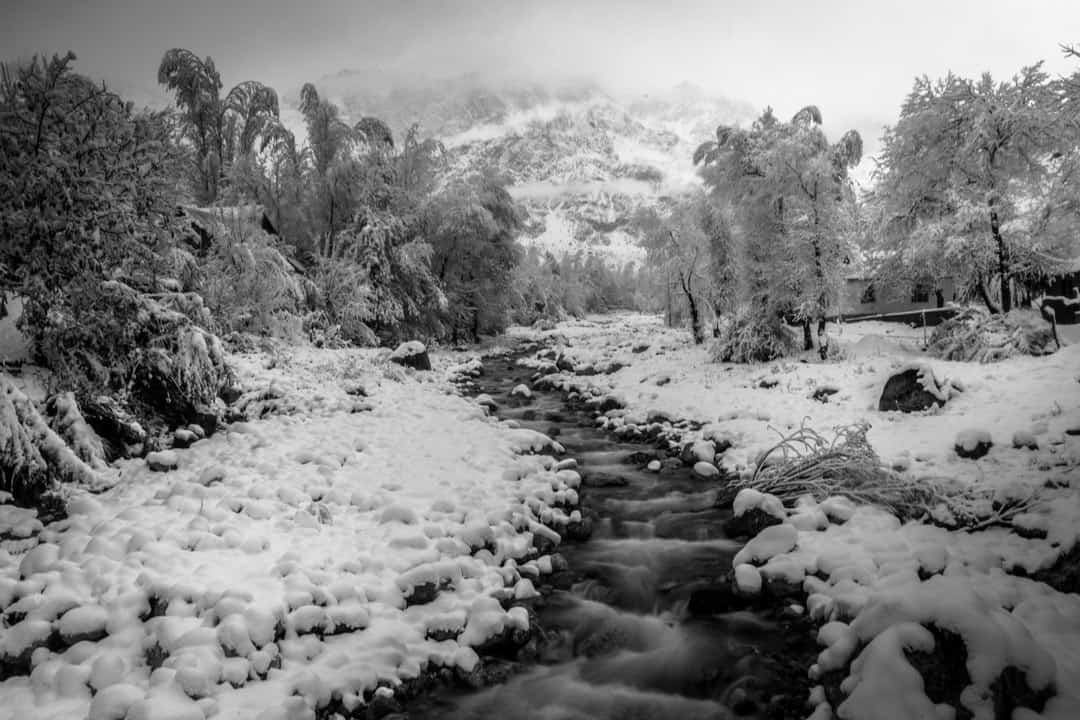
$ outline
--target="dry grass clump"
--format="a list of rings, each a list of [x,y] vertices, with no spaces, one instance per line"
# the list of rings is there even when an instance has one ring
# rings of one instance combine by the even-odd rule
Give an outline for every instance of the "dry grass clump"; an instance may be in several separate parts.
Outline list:
[[[789,435],[781,435],[781,440],[763,454],[751,478],[737,483],[740,487],[749,487],[775,495],[786,502],[809,494],[819,501],[830,496],[845,496],[858,503],[882,506],[904,519],[922,516],[937,500],[937,487],[914,483],[885,468],[865,436],[871,425],[861,422],[838,428],[830,441],[803,421],[801,427]]]
[[[894,514],[901,520],[924,519],[946,527],[976,530],[996,525],[1008,525],[1016,515],[1036,510],[1042,502],[1035,492],[1004,498],[993,490],[961,485],[944,480],[906,478],[884,466],[865,436],[871,425],[861,422],[837,428],[831,440],[807,425],[805,419],[799,429],[787,435],[781,434],[781,440],[764,453],[751,478],[733,481],[735,490],[747,487],[771,494],[788,503],[808,494],[820,501],[830,496],[844,496],[857,503],[879,506]]]

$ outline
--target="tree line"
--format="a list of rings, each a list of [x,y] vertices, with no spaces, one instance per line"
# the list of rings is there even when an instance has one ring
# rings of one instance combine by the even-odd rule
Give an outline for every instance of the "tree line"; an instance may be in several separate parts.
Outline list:
[[[941,79],[917,78],[895,124],[885,130],[870,192],[857,194],[849,172],[862,160],[862,138],[852,130],[832,144],[823,132],[820,109],[809,105],[784,122],[769,108],[748,128],[718,126],[715,138],[700,145],[693,156],[704,186],[665,211],[646,211],[635,218],[653,268],[663,275],[666,293],[689,322],[695,341],[704,342],[707,319],[713,319],[720,360],[767,360],[793,349],[784,321],[803,326],[803,349],[814,348],[813,323],[823,332],[825,317],[836,310],[845,275],[858,268],[883,296],[905,296],[915,287],[940,287],[947,278],[955,283],[961,299],[981,303],[992,313],[1005,313],[1035,297],[1054,275],[1075,269],[1080,221],[1080,70],[1064,78],[1051,78],[1038,63],[1001,82],[986,74],[974,79],[950,74]],[[1065,46],[1066,56],[1078,57],[1077,50]]]

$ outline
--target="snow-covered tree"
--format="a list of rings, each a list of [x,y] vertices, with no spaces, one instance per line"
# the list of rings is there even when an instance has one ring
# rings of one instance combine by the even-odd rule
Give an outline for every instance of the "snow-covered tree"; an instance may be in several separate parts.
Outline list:
[[[177,105],[181,112],[183,135],[192,152],[192,174],[197,202],[211,204],[218,198],[222,183],[233,163],[253,152],[259,139],[275,124],[279,116],[278,96],[273,89],[257,81],[244,81],[233,88],[221,98],[222,82],[212,58],[202,59],[187,49],[173,48],[164,54],[158,69],[158,82],[174,92]]]
[[[711,247],[709,231],[710,209],[703,194],[690,194],[665,213],[652,208],[643,208],[634,215],[632,225],[646,250],[648,266],[663,280],[664,303],[665,313],[668,324],[674,324],[677,308],[686,308],[694,343],[704,343],[706,312],[715,308],[715,293],[710,272],[715,248]]]
[[[885,131],[875,198],[880,212],[880,236],[892,259],[885,274],[915,282],[955,277],[965,289],[978,295],[992,312],[1009,311],[1014,306],[1014,281],[1036,279],[1060,266],[1062,245],[1069,242],[1077,227],[1076,174],[1078,163],[1075,121],[1069,121],[1067,89],[1061,81],[1051,80],[1039,65],[1027,67],[1007,82],[996,82],[988,73],[974,80],[950,74],[937,81],[919,77],[904,103],[897,124]]]
[[[447,301],[445,308],[448,329],[453,340],[478,340],[481,333],[500,331],[505,328],[510,311],[512,270],[518,262],[521,250],[515,241],[523,223],[520,210],[504,187],[492,178],[475,178],[468,182],[455,183],[438,195],[424,208],[420,231],[433,247],[431,267],[446,295]]]
[[[723,232],[712,233],[718,242],[713,255],[725,255],[713,272],[729,279],[739,278],[739,288],[734,295],[747,312],[760,314],[762,324],[775,336],[781,316],[795,317],[804,323],[806,350],[813,347],[809,323],[816,318],[821,329],[826,312],[834,303],[855,215],[855,200],[848,172],[862,159],[862,140],[856,131],[847,131],[836,144],[830,144],[821,127],[821,112],[813,105],[800,110],[789,123],[780,122],[769,108],[747,129],[723,126],[717,128],[716,140],[701,144],[694,155],[694,161],[703,165],[702,173]]]

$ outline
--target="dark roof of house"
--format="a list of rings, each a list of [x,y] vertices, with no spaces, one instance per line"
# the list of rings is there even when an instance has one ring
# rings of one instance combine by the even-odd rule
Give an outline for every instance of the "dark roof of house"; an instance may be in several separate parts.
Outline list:
[[[217,235],[223,232],[227,232],[233,227],[258,227],[269,234],[278,235],[277,230],[268,214],[261,205],[251,205],[201,207],[190,205],[178,205],[178,211],[184,215],[188,216],[206,232],[212,235]]]

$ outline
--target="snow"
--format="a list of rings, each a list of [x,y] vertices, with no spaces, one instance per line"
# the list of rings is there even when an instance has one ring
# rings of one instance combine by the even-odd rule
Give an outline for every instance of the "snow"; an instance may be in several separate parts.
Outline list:
[[[494,595],[532,598],[539,575],[553,570],[550,556],[538,557],[532,541],[537,533],[558,544],[562,527],[580,515],[558,504],[574,505],[581,475],[549,456],[522,453],[562,451],[550,437],[488,418],[477,404],[456,394],[449,381],[457,359],[437,353],[431,358],[436,372],[415,375],[395,372],[381,351],[287,348],[271,364],[260,354],[232,356],[243,387],[273,388],[283,411],[230,427],[185,449],[175,449],[176,470],[154,473],[145,460],[124,460],[108,470],[117,476],[112,487],[94,496],[74,490],[67,519],[44,527],[31,513],[0,504],[2,528],[6,551],[0,552],[0,611],[26,614],[0,634],[0,656],[9,661],[32,659],[32,674],[0,681],[5,712],[45,720],[116,718],[206,718],[309,717],[334,694],[357,704],[382,681],[391,687],[433,665],[474,669],[479,659],[472,647],[505,630],[528,630],[524,609],[504,610]],[[408,605],[407,590],[431,580],[438,590],[432,602]],[[362,379],[372,411],[350,413],[354,399],[345,389]],[[460,638],[434,640],[427,630],[456,623]],[[83,641],[50,651],[54,637]],[[160,667],[152,671],[146,657],[157,656]]]
[[[786,553],[795,547],[798,537],[798,531],[792,525],[782,524],[768,527],[763,530],[746,544],[735,556],[733,564],[738,565],[742,563],[753,562],[762,563],[782,553]]]
[[[703,478],[709,479],[718,477],[720,474],[719,470],[710,462],[704,461],[699,461],[695,463],[693,468],[695,473]]]
[[[618,398],[620,408],[603,417],[601,426],[621,434],[655,420],[668,433],[675,428],[662,417],[700,422],[701,430],[680,430],[678,447],[722,436],[733,446],[715,456],[715,465],[748,481],[758,457],[803,423],[821,432],[862,420],[871,424],[866,438],[886,464],[912,483],[934,481],[985,494],[972,508],[986,516],[995,501],[1032,496],[1038,501],[1015,519],[1014,526],[1042,531],[1046,536],[1022,537],[1009,527],[989,526],[974,532],[951,530],[920,520],[903,522],[882,509],[859,505],[844,497],[801,498],[790,508],[763,493],[743,490],[735,499],[735,515],[757,507],[784,521],[761,531],[734,558],[736,588],[747,593],[774,580],[802,585],[808,615],[822,625],[818,640],[823,648],[811,676],[842,669],[844,699],[837,716],[855,718],[952,718],[954,710],[935,706],[903,650],[932,648],[931,625],[960,635],[968,648],[969,685],[960,702],[978,718],[991,717],[989,687],[1007,666],[1019,667],[1031,688],[1051,687],[1055,694],[1041,714],[1018,710],[1014,717],[1072,718],[1080,716],[1080,598],[1026,577],[1050,566],[1076,545],[1080,531],[1080,438],[1066,431],[1080,425],[1080,343],[1072,342],[1048,357],[1015,357],[989,366],[936,360],[917,350],[930,331],[874,321],[831,326],[828,335],[842,350],[843,361],[822,362],[812,354],[761,365],[727,365],[710,362],[707,347],[693,345],[685,329],[666,329],[659,318],[630,314],[563,322],[551,331],[514,330],[518,334],[554,342],[575,366],[617,360],[627,365],[611,375],[584,377],[565,373],[549,377],[556,386],[592,399]],[[924,413],[878,412],[878,401],[887,378],[909,367],[920,368],[925,384],[934,386],[946,405]],[[974,462],[957,456],[953,445],[973,447],[992,438],[1014,439]],[[832,717],[821,692],[806,713],[816,718]],[[825,404],[810,399],[813,389],[826,386],[839,389]],[[767,389],[758,384],[766,377],[777,381]],[[660,376],[671,380],[662,386],[650,381]]]
[[[423,354],[426,350],[425,344],[419,341],[408,341],[400,344],[391,354],[390,357],[397,359]]]
[[[762,577],[758,569],[752,565],[745,563],[735,565],[734,574],[736,586],[740,592],[749,595],[753,595],[759,593],[762,588]]]
[[[733,502],[733,514],[737,517],[752,509],[758,509],[769,515],[783,519],[787,517],[782,502],[776,496],[750,488],[744,488],[738,492]]]
[[[104,632],[109,615],[108,611],[100,605],[86,604],[72,609],[63,614],[57,622],[57,629],[66,640],[86,635],[92,635]]]
[[[990,433],[984,430],[978,429],[967,429],[958,433],[954,442],[955,446],[963,449],[968,452],[974,451],[979,444],[984,444],[989,445],[992,441]]]
[[[160,472],[164,472],[173,470],[177,468],[179,464],[179,456],[177,452],[173,450],[163,450],[154,452],[148,453],[146,457],[146,464],[152,470]]]

